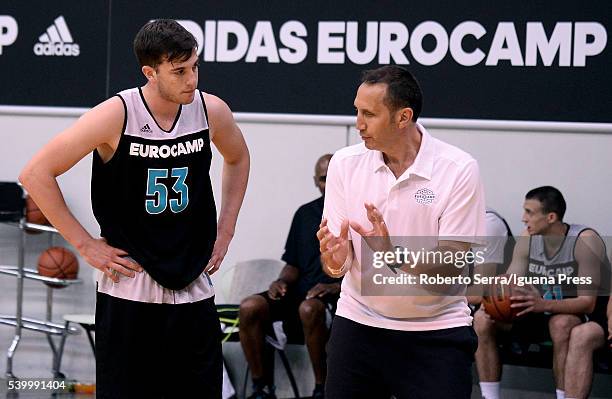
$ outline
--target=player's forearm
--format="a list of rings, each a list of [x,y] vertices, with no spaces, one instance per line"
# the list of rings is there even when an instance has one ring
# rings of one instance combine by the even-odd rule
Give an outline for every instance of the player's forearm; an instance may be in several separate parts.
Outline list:
[[[225,234],[233,237],[235,230],[236,221],[243,201],[247,185],[250,165],[248,152],[245,152],[239,160],[235,162],[224,162],[222,178],[222,202],[218,226],[218,234]]]
[[[472,295],[468,296],[466,296],[466,298],[468,302],[468,304],[472,305],[476,305],[481,303],[483,298],[482,296]]]
[[[555,314],[561,313],[568,314],[588,314],[593,312],[596,301],[596,297],[582,296],[559,300],[544,300],[544,311]]]
[[[292,284],[296,283],[299,277],[299,269],[296,267],[288,264],[284,266],[284,267],[281,271],[280,276],[279,274],[279,279],[287,283],[288,284]]]
[[[28,165],[20,174],[19,179],[23,186],[51,224],[55,227],[66,240],[78,250],[82,247],[85,242],[92,239],[92,237],[70,212],[66,204],[56,179],[53,175],[37,170],[35,166]]]

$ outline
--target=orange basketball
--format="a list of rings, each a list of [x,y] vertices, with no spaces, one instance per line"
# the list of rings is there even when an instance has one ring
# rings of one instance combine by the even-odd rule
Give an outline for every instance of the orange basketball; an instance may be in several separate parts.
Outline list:
[[[73,279],[77,278],[79,265],[76,256],[69,250],[63,247],[51,247],[44,251],[40,256],[38,260],[38,273],[42,276],[64,279]],[[49,283],[45,283],[54,288],[62,288],[65,286]]]
[[[505,322],[511,322],[517,318],[516,314],[520,312],[521,308],[511,308],[512,301],[509,299],[513,294],[511,285],[499,283],[497,284],[492,283],[489,288],[489,295],[483,297],[482,306],[483,304],[485,310],[488,315],[495,320]]]
[[[26,218],[27,222],[32,223],[44,225],[49,224],[49,223],[45,216],[34,201],[33,201],[29,195],[26,198]],[[32,233],[40,233],[40,231],[30,229],[26,229],[27,232]]]

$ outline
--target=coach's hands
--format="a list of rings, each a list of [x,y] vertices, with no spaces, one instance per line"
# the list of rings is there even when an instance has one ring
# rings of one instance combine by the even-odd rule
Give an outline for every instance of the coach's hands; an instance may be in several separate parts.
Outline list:
[[[337,237],[330,232],[327,223],[327,219],[324,218],[321,223],[317,235],[320,244],[321,260],[324,267],[328,269],[333,274],[338,274],[346,261],[349,253],[349,244],[348,233],[349,225],[348,221],[343,221],[341,225],[340,235]]]
[[[267,294],[270,299],[274,300],[278,300],[284,296],[286,294],[288,285],[284,280],[278,279],[270,284],[269,289]]]
[[[86,262],[103,273],[116,283],[119,282],[119,273],[128,277],[135,277],[135,272],[140,272],[143,270],[141,266],[125,257],[130,255],[125,251],[108,245],[104,238],[98,239],[90,238],[77,248],[80,254]]]
[[[366,210],[368,219],[372,225],[372,230],[367,230],[356,222],[352,221],[350,223],[351,228],[361,235],[369,247],[374,251],[388,251],[393,250],[389,236],[389,232],[381,212],[371,203],[363,203]]]
[[[204,270],[204,271],[210,275],[214,273],[219,269],[222,262],[224,258],[227,253],[229,245],[233,236],[227,233],[218,232],[217,236],[210,259]]]
[[[319,283],[313,287],[308,291],[306,295],[306,299],[317,298],[321,298],[327,295],[337,295],[340,291],[340,283],[331,283],[327,284],[323,283]]]

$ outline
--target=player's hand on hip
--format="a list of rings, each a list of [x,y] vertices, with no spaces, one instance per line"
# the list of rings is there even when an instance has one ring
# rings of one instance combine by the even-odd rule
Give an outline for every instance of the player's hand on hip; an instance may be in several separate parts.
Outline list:
[[[143,270],[140,265],[128,258],[125,258],[130,255],[124,250],[108,245],[104,238],[98,239],[91,239],[87,241],[79,248],[79,252],[86,262],[102,272],[115,282],[119,282],[119,273],[128,277],[134,277],[136,272],[140,272]]]
[[[357,222],[351,221],[350,225],[358,234],[362,236],[369,247],[374,251],[388,251],[392,249],[392,247],[387,226],[382,214],[372,203],[364,203],[368,220],[372,225],[371,229],[367,230]]]
[[[224,233],[218,233],[213,249],[210,260],[203,271],[211,275],[217,271],[220,267],[223,260],[227,253],[230,242],[231,242],[232,236]]]
[[[348,237],[349,221],[343,221],[341,225],[340,235],[337,237],[332,234],[327,225],[327,219],[323,219],[320,225],[320,228],[316,234],[320,244],[321,260],[324,265],[330,269],[337,271],[341,268],[347,259],[349,251],[349,241]]]
[[[269,298],[274,300],[278,300],[284,296],[286,294],[287,290],[287,283],[284,281],[279,279],[271,283],[267,294]]]

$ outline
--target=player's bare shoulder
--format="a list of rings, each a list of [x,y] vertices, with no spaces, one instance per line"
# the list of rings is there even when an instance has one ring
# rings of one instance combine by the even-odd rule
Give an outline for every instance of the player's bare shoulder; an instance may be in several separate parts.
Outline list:
[[[113,126],[118,126],[121,131],[125,118],[125,106],[122,100],[118,96],[114,96],[100,103],[84,114],[81,119],[95,120],[104,119],[106,122],[107,128],[109,123]]]
[[[217,96],[206,92],[202,92],[208,113],[211,140],[214,140],[215,135],[229,129],[233,130],[235,123],[232,112],[227,103]]]
[[[587,261],[600,260],[606,258],[606,246],[600,235],[594,230],[590,228],[586,228],[580,232],[577,238],[574,252],[575,256],[578,261]]]
[[[92,137],[93,142],[103,160],[110,159],[116,150],[118,146],[126,121],[126,111],[124,103],[118,96],[114,96],[99,104],[83,115],[77,123],[82,130]]]
[[[72,127],[82,135],[94,136],[93,141],[98,144],[107,143],[121,136],[126,116],[125,107],[122,101],[119,97],[115,96],[104,101],[82,115],[79,119]]]

